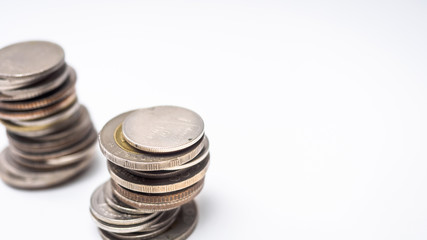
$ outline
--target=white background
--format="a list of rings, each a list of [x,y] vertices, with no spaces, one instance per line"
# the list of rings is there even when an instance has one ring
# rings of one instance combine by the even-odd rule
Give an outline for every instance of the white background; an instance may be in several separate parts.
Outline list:
[[[67,62],[78,70],[78,99],[88,107],[98,130],[111,118],[130,109],[167,104],[183,106],[198,112],[204,119],[211,146],[211,164],[204,189],[197,199],[200,212],[199,224],[190,239],[373,239],[427,239],[427,96],[427,4],[423,1],[284,1],[262,0],[170,1],[145,1],[0,1],[0,47],[23,40],[42,39],[57,42],[65,49]],[[98,156],[92,168],[75,181],[57,188],[39,191],[15,190],[0,182],[0,239],[98,239],[98,233],[88,211],[91,192],[109,177],[104,159],[98,150]],[[1,126],[0,143],[2,149],[8,144]]]

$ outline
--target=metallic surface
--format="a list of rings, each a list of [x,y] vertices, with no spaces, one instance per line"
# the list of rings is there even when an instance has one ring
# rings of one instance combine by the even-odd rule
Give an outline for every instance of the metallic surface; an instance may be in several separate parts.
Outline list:
[[[127,116],[123,122],[123,133],[124,137],[129,144],[136,148],[147,152],[158,153],[168,153],[182,150],[196,143],[204,135],[204,122],[198,114],[190,110],[184,108],[173,106],[159,106],[150,108],[136,110]]]
[[[191,160],[201,152],[206,143],[204,139],[199,140],[199,142],[188,148],[178,152],[169,154],[152,154],[140,151],[130,146],[122,137],[122,132],[120,129],[121,124],[126,117],[126,116],[133,111],[121,114],[111,120],[104,126],[99,135],[99,142],[101,151],[108,160],[120,166],[130,169],[144,171],[157,171],[181,165]]]
[[[170,227],[166,231],[156,236],[149,239],[153,240],[182,240],[186,239],[192,233],[196,226],[198,218],[197,209],[195,202],[191,201],[181,207],[181,209],[178,214],[176,219]],[[134,233],[122,236],[123,235],[116,234],[112,235],[106,231],[100,230],[101,237],[105,240],[112,240],[143,239],[145,238],[140,238],[140,233]]]
[[[124,169],[118,166],[108,162],[108,169],[112,179],[118,184],[126,188],[137,192],[150,193],[164,193],[176,191],[186,188],[194,184],[204,178],[206,172],[208,168],[209,162],[209,154],[206,159],[200,163],[190,168],[184,172],[176,176],[170,178],[164,179],[149,179],[138,177],[130,173]]]

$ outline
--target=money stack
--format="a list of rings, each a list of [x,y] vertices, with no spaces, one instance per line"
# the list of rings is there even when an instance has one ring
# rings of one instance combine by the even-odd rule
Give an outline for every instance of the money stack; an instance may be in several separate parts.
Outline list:
[[[0,176],[7,184],[18,188],[33,189],[50,187],[62,183],[83,171],[90,164],[94,152],[97,135],[87,110],[84,106],[78,103],[75,89],[76,79],[76,73],[73,68],[67,65],[64,60],[64,52],[62,48],[54,43],[42,41],[31,41],[10,45],[0,50],[0,120],[6,128],[9,145],[0,153]]]
[[[111,179],[102,185],[92,194],[90,211],[98,227],[103,239],[185,239],[190,235],[197,223],[197,209],[193,199],[202,189],[209,162],[209,142],[204,133],[204,123],[199,115],[185,108],[170,106],[159,106],[126,112],[112,119],[104,126],[99,135],[99,142],[102,153],[108,159],[107,164]]]

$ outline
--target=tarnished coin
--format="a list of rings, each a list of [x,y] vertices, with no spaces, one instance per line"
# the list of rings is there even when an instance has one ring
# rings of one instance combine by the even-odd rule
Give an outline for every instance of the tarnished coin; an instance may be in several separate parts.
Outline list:
[[[3,180],[3,181],[12,186],[17,188],[30,189],[36,189],[45,188],[57,185],[62,183],[77,175],[78,174],[88,167],[88,166],[92,161],[91,157],[83,159],[75,164],[53,170],[45,171],[36,171],[33,169],[22,166],[12,161],[10,157],[10,153],[7,147],[0,155],[0,165],[2,166],[0,169],[0,176]]]
[[[175,220],[171,226],[164,232],[155,237],[149,238],[152,240],[184,240],[192,233],[196,226],[198,217],[196,203],[192,201],[182,206]],[[142,233],[120,234],[116,234],[112,235],[108,232],[100,229],[101,237],[105,240],[136,240],[147,239],[140,235],[144,234]]]
[[[93,216],[97,219],[106,223],[112,224],[123,225],[132,225],[136,224],[143,223],[157,216],[159,214],[143,214],[139,215],[123,213],[116,210],[110,207],[106,201],[106,192],[111,193],[112,191],[110,181],[103,184],[95,190],[91,197],[91,201],[90,210]]]
[[[8,80],[12,78],[21,78],[44,75],[54,71],[64,64],[64,50],[58,45],[50,42],[42,41],[29,41],[14,44],[0,49],[0,78],[7,79],[10,83],[12,85],[14,80]]]
[[[190,168],[176,176],[170,178],[162,179],[154,179],[142,178],[134,175],[130,173],[125,169],[114,164],[110,162],[108,164],[108,169],[112,179],[118,184],[126,188],[137,192],[148,193],[165,193],[177,191],[188,187],[203,179],[208,168],[209,162],[209,154],[203,161],[196,165]]]
[[[157,171],[181,165],[191,160],[199,154],[207,143],[205,138],[201,139],[195,144],[181,151],[167,154],[154,154],[141,151],[132,147],[124,140],[121,125],[122,121],[132,112],[126,112],[112,119],[104,126],[99,135],[99,143],[101,151],[108,160],[118,165],[128,169],[140,171]]]
[[[173,106],[159,106],[150,108],[136,110],[128,115],[123,122],[123,135],[127,142],[134,147],[143,151],[155,153],[169,153],[182,150],[194,144],[204,136],[204,123],[201,117],[196,113],[190,110],[184,108]]]

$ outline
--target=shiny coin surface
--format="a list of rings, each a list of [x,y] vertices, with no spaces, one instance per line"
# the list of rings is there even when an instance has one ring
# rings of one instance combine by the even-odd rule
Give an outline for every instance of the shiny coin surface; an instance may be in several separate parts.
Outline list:
[[[168,153],[182,150],[194,144],[203,137],[204,131],[204,123],[201,117],[196,113],[190,110],[184,108],[173,106],[160,106],[136,110],[127,116],[123,122],[123,135],[127,142],[134,147],[143,151],[155,153]]]
[[[43,41],[30,41],[28,42],[23,42],[10,45],[4,48],[0,49],[0,78],[20,78],[41,75],[49,73],[59,68],[64,62],[64,51],[60,46],[54,43]],[[13,83],[13,79],[9,82]]]
[[[118,165],[128,169],[143,171],[157,171],[181,165],[191,160],[199,154],[207,143],[205,138],[201,139],[195,144],[181,151],[168,154],[154,154],[141,151],[130,146],[123,137],[121,125],[124,120],[132,111],[122,114],[112,119],[104,126],[99,135],[99,143],[101,151],[108,160]]]
[[[187,238],[193,231],[196,226],[198,217],[196,203],[192,201],[182,206],[175,220],[171,226],[164,232],[154,237],[150,238],[152,240],[183,240]],[[146,239],[139,236],[143,233],[135,233],[124,235],[114,234],[116,235],[111,235],[109,232],[101,230],[101,237],[105,240],[127,240],[131,239],[135,240]]]
[[[165,193],[177,191],[188,187],[203,179],[208,168],[209,162],[209,154],[203,161],[196,165],[190,168],[176,176],[168,178],[162,179],[152,179],[142,178],[134,175],[130,173],[125,169],[114,164],[109,162],[108,165],[108,169],[112,179],[118,184],[126,188],[137,192],[148,193]]]

